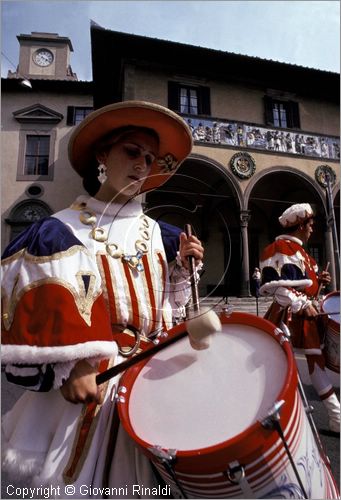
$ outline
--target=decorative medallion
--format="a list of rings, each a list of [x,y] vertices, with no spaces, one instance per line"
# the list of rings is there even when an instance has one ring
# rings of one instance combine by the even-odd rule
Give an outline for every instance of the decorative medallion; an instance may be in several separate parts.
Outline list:
[[[315,173],[315,178],[318,183],[323,187],[326,188],[327,186],[327,178],[325,177],[329,176],[331,186],[335,186],[334,185],[336,181],[336,175],[334,171],[330,166],[326,165],[321,165],[316,168]]]
[[[256,165],[255,161],[250,154],[246,153],[237,153],[233,155],[230,161],[230,166],[234,174],[241,179],[249,179],[254,173],[256,169]]]
[[[167,153],[163,158],[158,158],[157,162],[158,166],[162,169],[162,173],[169,173],[176,169],[177,163],[178,165],[178,161],[171,153]]]

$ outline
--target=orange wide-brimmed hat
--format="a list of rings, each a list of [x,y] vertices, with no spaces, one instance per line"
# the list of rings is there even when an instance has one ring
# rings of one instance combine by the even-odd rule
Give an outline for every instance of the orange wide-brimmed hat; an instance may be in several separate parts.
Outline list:
[[[159,137],[159,155],[152,165],[151,171],[141,188],[141,192],[149,191],[163,184],[169,177],[173,175],[184,159],[190,154],[193,144],[191,130],[181,117],[167,108],[153,103],[142,101],[124,101],[105,106],[89,114],[74,130],[69,141],[69,159],[73,167],[81,177],[85,177],[90,169],[95,168],[97,164],[95,146],[103,137],[116,129],[123,127],[146,127],[154,130]]]

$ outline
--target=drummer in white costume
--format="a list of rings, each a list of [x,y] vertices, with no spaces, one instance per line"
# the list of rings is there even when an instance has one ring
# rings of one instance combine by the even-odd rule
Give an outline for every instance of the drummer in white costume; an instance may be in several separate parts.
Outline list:
[[[123,360],[135,346],[137,336],[141,336],[140,350],[149,343],[147,337],[172,327],[174,317],[180,318],[190,297],[189,275],[187,257],[192,254],[200,267],[204,248],[195,236],[188,237],[174,226],[154,221],[144,214],[136,195],[158,187],[170,177],[191,151],[192,139],[190,129],[178,115],[158,105],[139,101],[128,101],[107,106],[91,113],[74,131],[69,142],[69,156],[72,166],[82,177],[89,196],[82,195],[68,208],[31,226],[8,246],[3,255],[3,315],[2,361],[6,366],[7,379],[28,389],[3,420],[3,467],[16,477],[27,476],[35,487],[48,487],[50,495],[59,498],[100,498],[106,495],[112,498],[161,497],[160,490],[147,490],[153,487],[160,488],[147,459],[142,456],[130,439],[117,424],[114,399],[118,384],[119,376],[100,386],[96,385],[96,374]]]

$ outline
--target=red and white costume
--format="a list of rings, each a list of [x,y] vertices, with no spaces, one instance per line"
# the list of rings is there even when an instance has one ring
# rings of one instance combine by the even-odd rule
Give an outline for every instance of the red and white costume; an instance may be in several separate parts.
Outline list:
[[[325,373],[325,361],[322,353],[323,343],[323,323],[318,319],[308,320],[300,313],[315,300],[319,286],[317,273],[318,269],[316,262],[304,249],[302,241],[293,236],[284,234],[277,237],[275,241],[265,248],[261,256],[262,285],[259,292],[264,296],[269,295],[274,297],[274,302],[267,313],[265,317],[277,325],[287,324],[291,334],[294,347],[303,348],[305,353],[312,382],[321,399],[327,398],[335,391]]]
[[[119,375],[107,383],[104,404],[74,405],[66,401],[58,390],[78,360],[85,359],[105,370],[109,364],[117,364],[123,359],[118,352],[117,341],[123,328],[130,325],[137,329],[146,337],[161,328],[168,329],[172,326],[174,317],[181,317],[183,309],[190,297],[190,288],[187,271],[182,267],[178,256],[173,252],[174,262],[168,264],[160,226],[147,216],[150,237],[149,250],[142,258],[144,271],[139,272],[122,259],[110,257],[106,250],[106,243],[121,247],[125,253],[136,254],[135,242],[141,237],[142,206],[136,201],[131,201],[124,206],[104,203],[82,195],[74,205],[35,225],[12,243],[5,252],[3,262],[3,333],[2,359],[8,379],[29,389],[3,418],[3,452],[5,469],[33,477],[33,484],[65,487],[66,482],[74,485],[74,498],[85,498],[93,496],[79,491],[81,485],[103,488],[103,477]],[[147,461],[120,428],[118,435],[113,462],[109,476],[109,486],[126,488],[127,498],[132,497],[131,484],[157,485]],[[79,206],[84,206],[97,216],[97,226],[108,232],[107,242],[95,241],[90,235],[91,227],[81,222]],[[121,498],[125,496],[121,491],[116,495]],[[174,239],[169,246],[174,247]],[[111,490],[111,498],[116,496]]]

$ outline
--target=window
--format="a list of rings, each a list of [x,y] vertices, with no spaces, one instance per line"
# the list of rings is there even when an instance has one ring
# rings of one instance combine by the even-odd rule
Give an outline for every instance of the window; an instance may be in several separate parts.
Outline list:
[[[287,112],[283,103],[274,101],[273,106],[273,112],[274,126],[276,127],[287,128]]]
[[[195,115],[210,115],[210,90],[208,87],[198,86],[191,86],[176,82],[169,81],[168,84],[168,107],[173,110],[179,113]]]
[[[26,140],[26,148],[24,166],[24,175],[35,176],[48,175],[49,160],[50,140],[50,136],[40,135],[27,135]]]
[[[266,124],[274,127],[285,128],[300,128],[299,111],[299,107],[297,102],[287,100],[281,100],[273,98],[269,96],[264,96],[265,112],[265,120]]]
[[[93,112],[93,107],[82,107],[68,106],[67,111],[67,125],[78,125],[92,110]]]
[[[180,113],[193,114],[198,115],[198,94],[197,89],[193,88],[185,87],[180,87]]]

